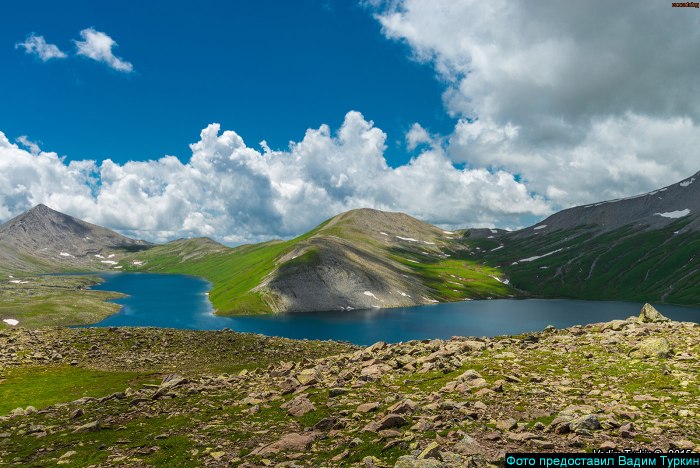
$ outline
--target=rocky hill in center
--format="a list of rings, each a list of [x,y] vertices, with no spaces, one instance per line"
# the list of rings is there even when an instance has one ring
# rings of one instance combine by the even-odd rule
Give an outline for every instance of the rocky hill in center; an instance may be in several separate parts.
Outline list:
[[[401,213],[391,213],[367,209],[346,212],[327,221],[308,233],[289,241],[276,241],[230,249],[206,239],[185,240],[160,246],[132,255],[122,264],[126,270],[177,272],[201,275],[213,282],[213,288],[210,297],[217,310],[223,313],[242,313],[315,311],[397,307],[487,297],[505,297],[516,293],[501,280],[498,269],[485,267],[468,258],[469,248],[460,242],[458,234],[443,230]]]

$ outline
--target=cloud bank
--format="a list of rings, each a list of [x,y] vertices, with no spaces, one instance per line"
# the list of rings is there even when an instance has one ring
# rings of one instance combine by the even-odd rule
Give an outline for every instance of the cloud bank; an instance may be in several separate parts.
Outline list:
[[[614,2],[595,0],[587,2],[439,0],[376,0],[369,3],[387,38],[408,44],[414,59],[431,65],[446,86],[443,98],[446,110],[459,120],[448,140],[447,155],[474,168],[494,168],[521,175],[531,189],[544,196],[556,208],[635,194],[670,184],[699,170],[696,154],[700,138],[698,119],[700,115],[700,62],[691,58],[700,45],[700,31],[694,11],[685,11],[660,2]]]
[[[341,127],[334,134],[327,125],[308,130],[301,141],[292,143],[286,151],[274,151],[263,145],[263,151],[250,147],[233,131],[221,131],[219,124],[211,124],[201,132],[200,140],[190,146],[192,153],[187,163],[169,155],[159,159],[118,164],[112,161],[66,161],[55,154],[30,146],[29,151],[11,142],[0,132],[0,220],[6,220],[39,203],[137,237],[160,241],[183,236],[209,236],[231,244],[298,235],[331,216],[350,209],[364,207],[406,212],[424,220],[445,226],[494,225],[504,219],[516,219],[520,216],[542,216],[551,212],[547,203],[507,172],[482,169],[456,169],[439,144],[426,148],[407,164],[394,168],[388,166],[384,157],[386,134],[356,111],[347,114]],[[424,142],[427,133],[415,139]]]

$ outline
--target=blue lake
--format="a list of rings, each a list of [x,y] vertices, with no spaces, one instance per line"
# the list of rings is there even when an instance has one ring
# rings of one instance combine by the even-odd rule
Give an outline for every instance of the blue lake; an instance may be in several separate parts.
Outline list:
[[[92,289],[123,292],[129,296],[113,301],[123,306],[121,311],[92,326],[148,326],[170,328],[209,330],[227,328],[237,331],[300,339],[332,339],[367,345],[379,341],[396,342],[417,339],[448,338],[455,335],[472,336],[493,336],[541,330],[551,324],[558,328],[625,318],[639,313],[643,303],[544,299],[471,301],[404,308],[281,314],[274,315],[225,317],[215,316],[207,295],[211,284],[200,278],[182,275],[119,273],[101,275],[106,281]],[[680,306],[658,305],[660,312],[674,320],[700,322],[700,309]]]

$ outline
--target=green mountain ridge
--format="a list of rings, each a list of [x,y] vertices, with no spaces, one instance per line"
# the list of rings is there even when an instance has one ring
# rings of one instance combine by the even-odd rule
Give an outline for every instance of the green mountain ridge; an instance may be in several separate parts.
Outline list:
[[[477,259],[485,264],[502,270],[513,286],[535,296],[605,300],[626,300],[664,302],[686,305],[700,305],[700,185],[692,183],[700,177],[699,173],[676,184],[634,197],[572,208],[555,214],[532,227],[510,233],[498,233],[492,236],[477,235],[473,240],[480,249]]]
[[[201,276],[212,282],[211,300],[218,313],[235,314],[398,307],[477,298],[513,296],[516,292],[498,279],[501,275],[498,269],[483,266],[468,257],[469,249],[454,235],[404,214],[362,209],[341,214],[323,223],[313,230],[295,239],[229,248],[207,239],[196,239],[173,242],[131,255],[121,262],[125,271],[143,271],[191,274]]]
[[[213,284],[209,297],[217,313],[226,315],[400,307],[475,299],[517,297],[574,298],[604,300],[630,300],[700,305],[700,187],[700,173],[676,184],[638,196],[566,209],[531,227],[513,232],[496,229],[469,229],[450,232],[403,214],[362,208],[337,215],[297,238],[229,248],[208,238],[180,239],[159,246],[133,240],[106,229],[80,221],[41,205],[0,226],[0,273],[25,275],[55,271],[133,271],[189,274],[203,277]]]

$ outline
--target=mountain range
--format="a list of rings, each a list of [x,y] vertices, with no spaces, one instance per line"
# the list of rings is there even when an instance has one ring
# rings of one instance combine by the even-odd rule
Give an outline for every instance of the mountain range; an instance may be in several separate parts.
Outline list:
[[[0,274],[28,274],[67,271],[143,271],[200,275],[213,283],[210,298],[218,313],[227,314],[309,311],[395,307],[484,298],[523,297],[559,297],[589,299],[638,300],[700,305],[700,173],[673,185],[638,196],[575,207],[560,212],[531,227],[512,232],[499,229],[470,229],[446,231],[403,214],[367,209],[353,210],[336,216],[295,239],[230,248],[207,238],[182,239],[159,245],[130,238],[39,205],[0,226]]]

